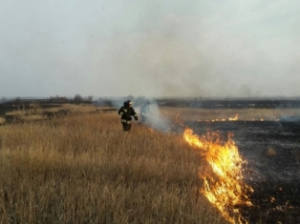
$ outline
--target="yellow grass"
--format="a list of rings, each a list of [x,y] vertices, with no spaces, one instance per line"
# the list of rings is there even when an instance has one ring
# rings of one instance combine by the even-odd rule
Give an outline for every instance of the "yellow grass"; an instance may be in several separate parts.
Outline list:
[[[233,117],[237,114],[239,115],[239,120],[259,120],[261,119],[274,121],[278,120],[282,116],[292,116],[300,114],[300,109],[287,108],[275,109],[216,109],[210,109],[194,108],[166,107],[162,107],[161,110],[164,115],[173,119],[179,118],[185,121],[192,121],[209,120],[226,118]]]
[[[140,125],[135,124],[131,133],[123,133],[117,115],[109,113],[100,114],[85,114],[81,116],[68,116],[63,118],[31,123],[6,125],[0,127],[0,223],[131,223],[166,223],[171,224],[206,223],[226,223],[214,208],[198,193],[202,183],[199,179],[197,173],[202,160],[183,141],[180,135],[158,133]]]
[[[26,109],[26,110],[21,108],[16,110],[9,111],[4,115],[14,116],[17,120],[21,120],[26,122],[29,121],[37,121],[44,120],[47,118],[44,113],[49,112],[53,113],[58,112],[62,110],[64,110],[70,113],[74,114],[91,113],[96,112],[100,112],[106,109],[109,109],[109,107],[102,107],[100,108],[93,105],[87,104],[73,105],[75,104],[61,104],[63,105],[47,108],[42,108],[37,104],[33,104],[30,109]],[[0,124],[1,124],[5,123],[5,119],[1,117],[0,118]]]
[[[72,112],[83,112],[81,113],[87,112],[85,113],[97,111],[98,107],[95,106],[90,104],[82,104],[78,105],[72,104],[63,104],[59,106],[52,107],[43,109],[40,105],[36,104],[35,105],[31,105],[31,108],[26,110],[25,110],[21,108],[17,110],[10,111],[6,113],[7,115],[24,116],[32,114],[41,114],[44,112],[56,112],[63,109]],[[101,107],[101,109],[105,108],[106,107]]]
[[[0,118],[0,125],[5,123],[5,119],[1,117]]]

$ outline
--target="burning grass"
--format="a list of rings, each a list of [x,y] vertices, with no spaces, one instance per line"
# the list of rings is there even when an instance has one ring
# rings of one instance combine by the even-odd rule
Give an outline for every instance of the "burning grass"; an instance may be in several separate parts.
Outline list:
[[[210,202],[219,210],[226,220],[227,220],[231,223],[247,223],[247,220],[243,216],[239,208],[242,206],[253,206],[253,205],[249,198],[248,194],[254,191],[252,188],[243,182],[242,166],[245,162],[240,155],[237,147],[230,135],[225,143],[220,142],[220,137],[218,133],[209,133],[205,136],[201,137],[193,133],[191,129],[187,128],[184,132],[184,139],[204,156],[212,171],[199,172],[199,177],[205,181],[201,191]]]
[[[122,132],[117,115],[108,113],[99,114],[69,115],[63,118],[55,118],[51,120],[31,123],[5,125],[0,127],[0,223],[175,223],[216,223],[226,223],[220,215],[199,192],[203,182],[198,178],[198,169],[201,164],[200,156],[190,149],[180,136],[158,133],[136,124],[130,134]]]

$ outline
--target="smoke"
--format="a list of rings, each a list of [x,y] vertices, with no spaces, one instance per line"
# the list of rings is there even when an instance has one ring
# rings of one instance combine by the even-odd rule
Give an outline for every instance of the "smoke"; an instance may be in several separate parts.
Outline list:
[[[153,129],[164,132],[169,132],[171,129],[171,121],[166,117],[162,115],[159,107],[155,99],[153,99],[141,97],[136,98],[129,96],[130,97],[114,98],[109,100],[110,104],[116,109],[119,110],[120,107],[122,107],[125,101],[130,100],[133,102],[133,106],[139,118],[139,123],[141,123]],[[96,104],[100,105],[103,103],[99,102]]]
[[[121,0],[109,1],[63,1],[57,0],[47,1],[29,0],[21,2],[16,0],[5,0],[0,2],[0,19],[7,22],[1,26],[0,47],[0,96],[51,96],[55,95],[72,96],[76,94],[99,96],[126,96],[130,94],[137,96],[157,97],[166,96],[182,97],[191,96],[216,97],[295,96],[300,95],[298,85],[300,81],[298,60],[300,51],[298,42],[300,33],[295,27],[299,27],[299,2],[295,0],[287,1],[280,0],[272,1],[245,0],[239,3],[233,0],[223,1],[194,0],[182,1],[173,0],[159,1],[134,0],[127,2]]]
[[[152,128],[157,130],[166,132],[170,131],[170,121],[160,113],[160,109],[159,109],[158,105],[155,100],[145,100],[141,102],[140,101],[139,111],[140,117],[142,122]]]
[[[300,114],[296,115],[290,116],[287,115],[283,116],[280,117],[280,121],[283,122],[300,122]]]

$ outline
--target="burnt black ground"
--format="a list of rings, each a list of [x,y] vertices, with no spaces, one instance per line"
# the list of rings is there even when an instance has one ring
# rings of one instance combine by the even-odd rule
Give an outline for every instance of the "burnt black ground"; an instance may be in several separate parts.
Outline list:
[[[193,122],[185,123],[189,126],[198,134],[205,134],[208,130],[213,131],[219,131],[225,140],[228,132],[233,133],[233,137],[239,148],[241,154],[248,163],[244,169],[245,181],[254,188],[254,192],[251,196],[251,199],[254,204],[254,208],[244,208],[243,211],[248,218],[250,223],[277,223],[300,224],[300,122],[252,121],[237,121],[233,122]]]

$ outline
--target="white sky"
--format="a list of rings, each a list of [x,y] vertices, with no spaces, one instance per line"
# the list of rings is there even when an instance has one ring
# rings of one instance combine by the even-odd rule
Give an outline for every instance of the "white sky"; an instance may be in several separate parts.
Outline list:
[[[164,0],[111,0],[107,1],[91,0],[0,0],[0,96],[32,96],[36,97],[57,95],[72,96],[76,94],[99,96],[126,96],[130,94],[138,96],[199,96],[208,97],[249,96],[300,96],[300,0]]]

